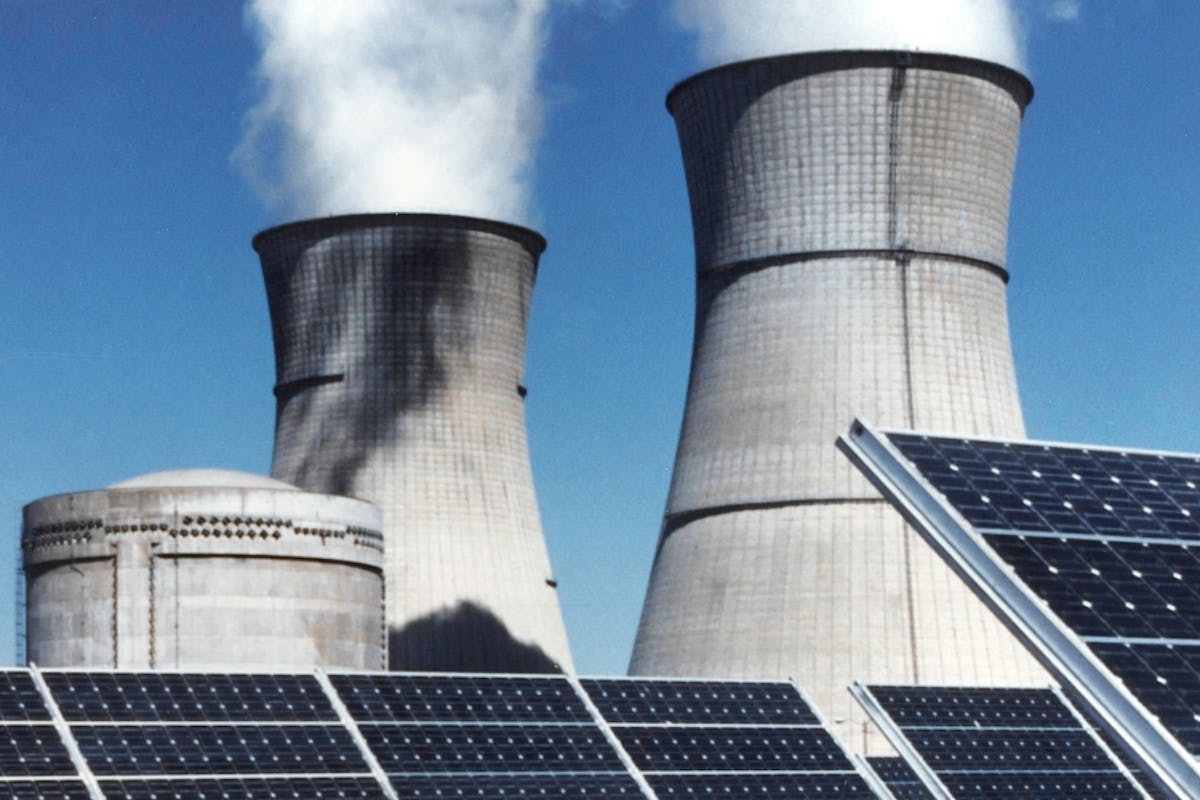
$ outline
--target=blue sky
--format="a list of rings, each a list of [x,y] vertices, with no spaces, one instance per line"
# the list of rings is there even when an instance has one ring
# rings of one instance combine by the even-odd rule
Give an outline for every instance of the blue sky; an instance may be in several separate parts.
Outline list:
[[[140,473],[192,465],[268,471],[274,411],[270,325],[251,235],[285,218],[268,214],[231,158],[257,94],[253,74],[257,53],[237,3],[163,3],[158,0],[0,0],[0,377],[0,552],[11,553],[0,564],[0,664],[11,661],[15,559],[21,505],[46,494],[94,488]],[[693,303],[691,232],[675,134],[662,100],[672,85],[697,69],[694,44],[662,2],[554,1],[541,76],[544,117],[534,187],[535,225],[549,240],[535,294],[527,358],[528,428],[540,506],[578,669],[591,673],[620,673],[626,666],[666,495],[686,385]],[[1053,20],[1056,2],[1022,4],[1027,67],[1038,91],[1024,124],[1011,216],[1009,305],[1017,369],[1031,437],[1200,452],[1200,335],[1196,317],[1200,288],[1200,5],[1178,0],[1084,0],[1075,19]]]

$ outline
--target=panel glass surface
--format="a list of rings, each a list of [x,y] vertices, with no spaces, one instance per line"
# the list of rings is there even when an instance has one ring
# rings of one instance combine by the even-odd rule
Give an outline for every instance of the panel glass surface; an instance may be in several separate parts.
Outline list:
[[[809,771],[817,770],[853,771],[851,764],[828,732],[820,728],[740,728],[706,726],[684,729],[662,727],[644,728],[633,727],[617,729],[617,733],[622,745],[640,769],[647,771]]]
[[[0,672],[0,721],[49,721],[51,717],[39,692],[36,687],[30,674],[24,671],[9,670]]]
[[[329,676],[346,708],[356,720],[371,722],[500,722],[593,723],[592,718],[569,682],[561,676],[532,677],[527,676],[377,674],[338,674]]]
[[[816,725],[818,720],[792,685],[780,682],[730,682],[674,680],[602,679],[585,679],[580,682],[592,702],[609,723],[649,723],[782,724]]]
[[[44,672],[43,676],[67,721],[114,722],[281,722],[336,721],[337,716],[314,676],[270,673],[233,674],[127,672]]]
[[[920,780],[907,762],[901,757],[868,757],[867,761],[872,769],[893,795],[896,800],[933,800],[933,796]]]
[[[979,533],[994,552],[1092,651],[1193,756],[1200,753],[1200,548],[1200,457],[1157,453],[1130,453],[1092,448],[952,439],[891,432],[885,436]]]
[[[1109,754],[1052,690],[945,687],[868,687],[867,691],[927,768],[961,800],[1005,797],[1020,800],[1028,798],[1104,798],[1119,800],[1143,797]]]
[[[7,777],[30,776],[76,776],[76,770],[56,729],[50,724],[6,724],[0,724],[0,775]]]

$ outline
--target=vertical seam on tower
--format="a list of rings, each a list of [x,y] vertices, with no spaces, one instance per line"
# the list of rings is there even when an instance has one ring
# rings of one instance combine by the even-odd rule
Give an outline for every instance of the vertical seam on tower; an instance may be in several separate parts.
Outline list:
[[[155,649],[155,566],[156,558],[154,550],[156,545],[151,544],[149,548],[148,569],[148,663],[149,669],[156,669]]]
[[[898,268],[902,327],[902,346],[904,357],[906,411],[910,429],[915,423],[908,288],[909,257],[899,239],[898,198],[900,131],[900,103],[906,84],[906,66],[893,68],[888,97],[888,181],[887,189],[888,244],[895,251],[895,263]],[[911,531],[906,524],[903,530],[903,550],[905,574],[905,596],[908,619],[909,649],[913,681],[920,682],[912,557],[911,548]]]

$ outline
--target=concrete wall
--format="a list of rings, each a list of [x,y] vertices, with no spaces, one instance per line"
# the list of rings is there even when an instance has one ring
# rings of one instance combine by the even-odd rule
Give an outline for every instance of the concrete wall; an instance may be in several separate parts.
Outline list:
[[[843,720],[848,741],[861,742],[861,715],[845,688],[854,679],[881,682],[999,683],[1048,680],[1021,647],[833,447],[856,414],[881,426],[1020,437],[1024,431],[1009,343],[1005,299],[1005,243],[1009,197],[1021,115],[1033,91],[1022,77],[1005,68],[952,57],[889,53],[794,55],[733,65],[698,75],[675,89],[668,101],[679,131],[693,215],[698,279],[694,356],[684,419],[662,534],[631,663],[632,674],[795,677],[829,717]]]
[[[323,219],[280,226],[256,236],[270,306],[277,364],[277,424],[272,475],[307,489],[359,496],[381,505],[384,515],[390,668],[394,669],[541,671],[570,668],[571,662],[536,505],[525,432],[523,370],[526,325],[537,262],[545,241],[530,230],[488,221],[449,216],[382,214]]]
[[[54,496],[31,503],[24,511],[23,547],[27,589],[27,651],[29,660],[46,667],[187,668],[223,667],[244,669],[316,666],[373,669],[384,667],[382,553],[379,510],[364,502],[295,491],[228,487],[108,489]]]

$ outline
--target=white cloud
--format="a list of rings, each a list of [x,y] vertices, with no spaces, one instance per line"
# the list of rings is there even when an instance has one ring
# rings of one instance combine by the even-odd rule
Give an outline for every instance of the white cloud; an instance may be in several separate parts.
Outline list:
[[[1063,22],[1073,22],[1079,20],[1081,13],[1081,3],[1077,0],[1054,0],[1046,10],[1046,16],[1051,20]]]

